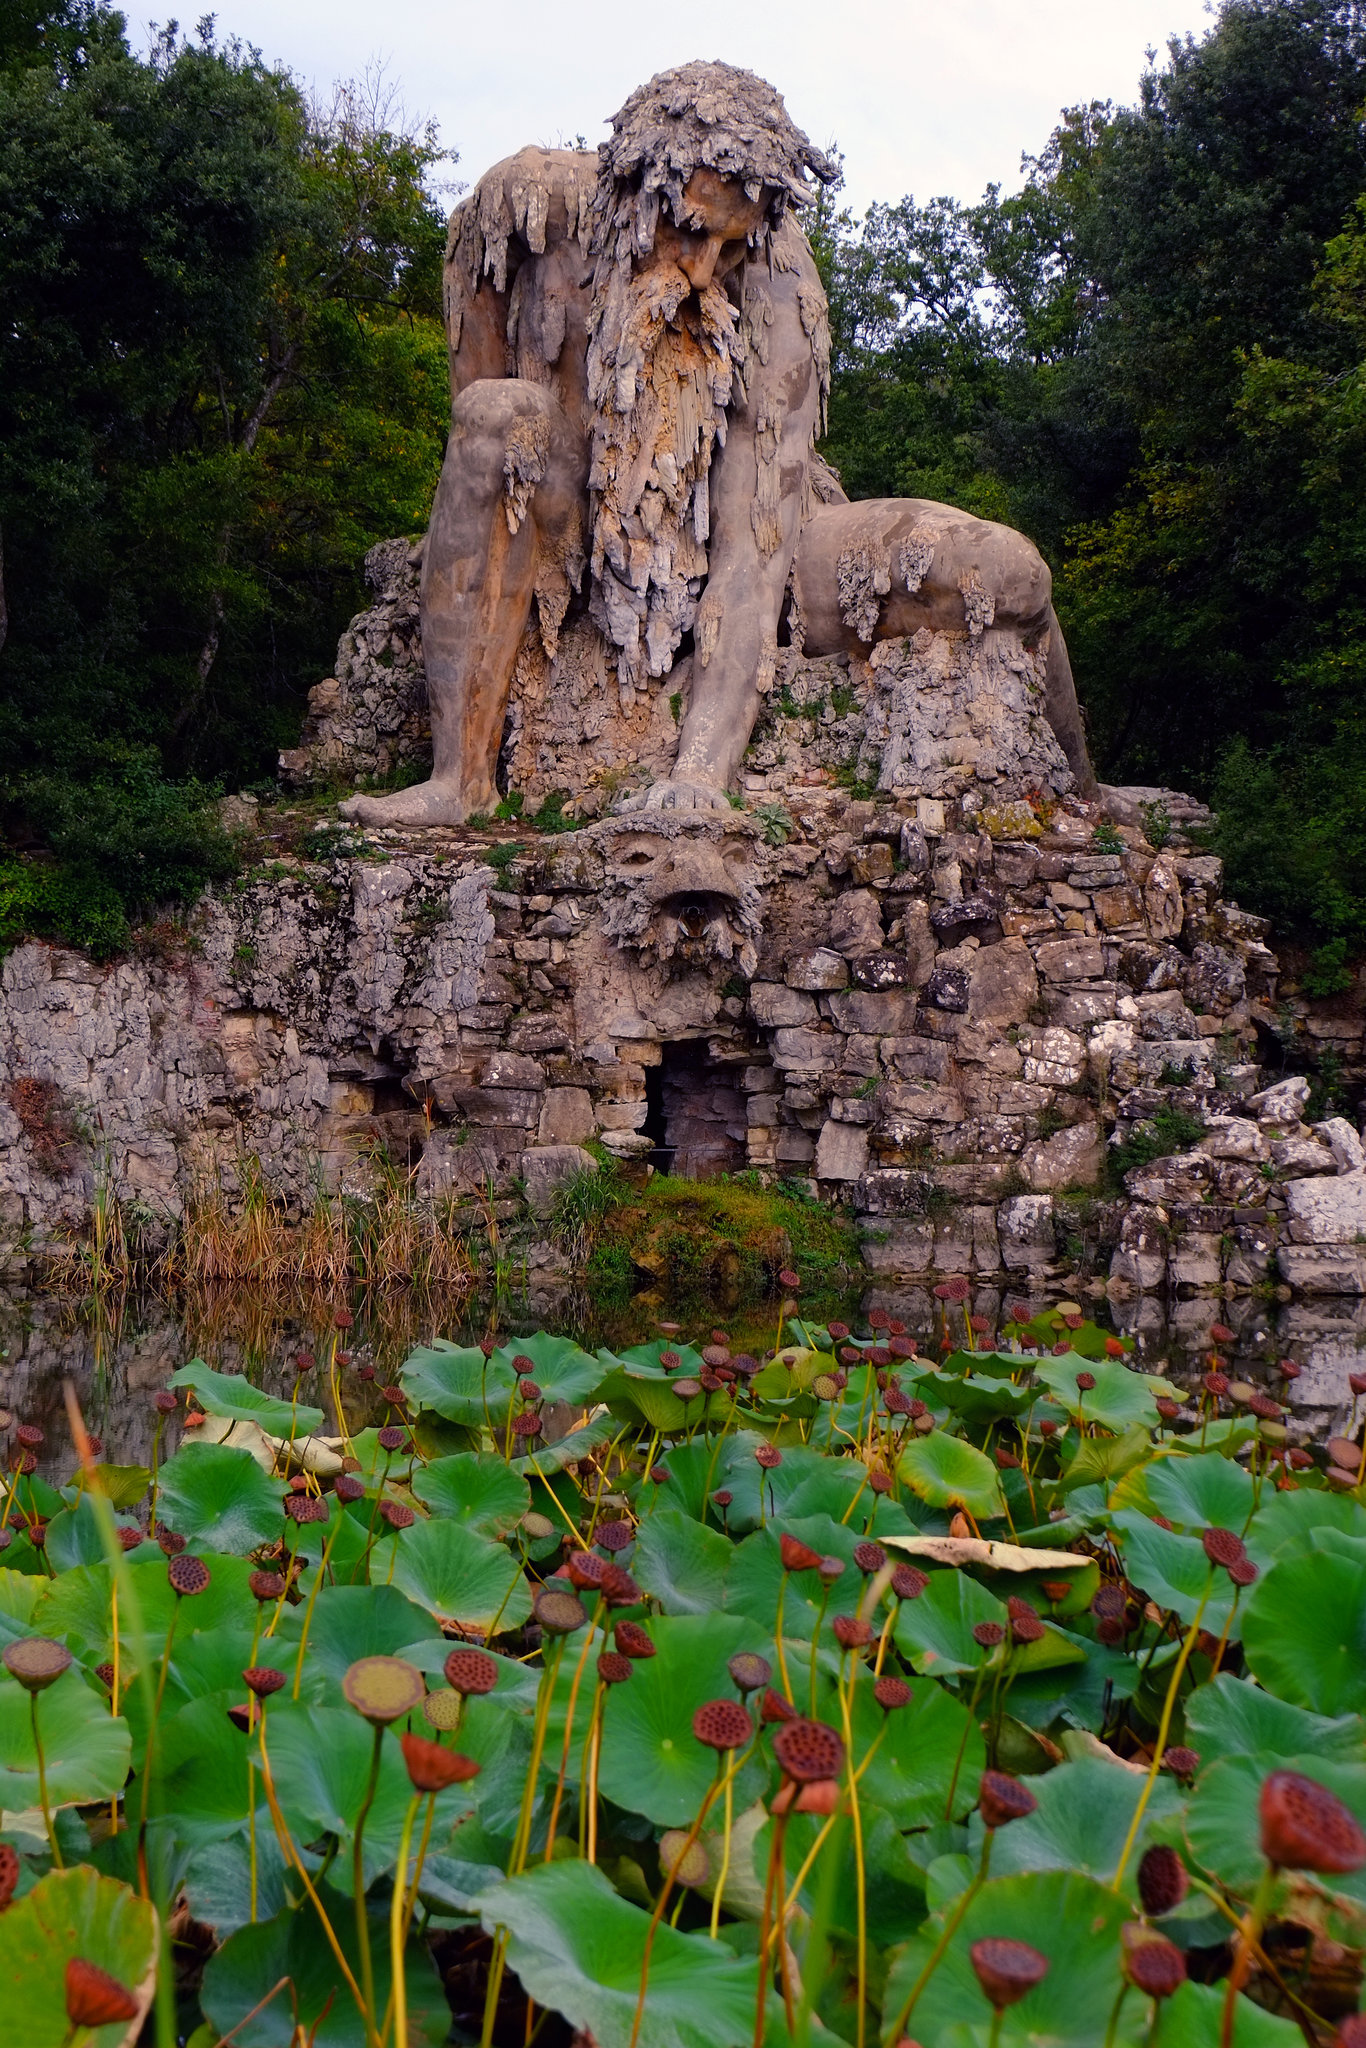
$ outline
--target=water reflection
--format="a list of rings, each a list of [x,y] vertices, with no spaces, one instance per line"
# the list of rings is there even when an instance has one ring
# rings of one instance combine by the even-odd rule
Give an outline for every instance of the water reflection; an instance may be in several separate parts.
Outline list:
[[[147,1463],[156,1419],[152,1398],[178,1366],[195,1355],[287,1398],[299,1379],[295,1360],[310,1353],[320,1363],[303,1375],[302,1398],[331,1412],[325,1367],[335,1344],[348,1357],[339,1376],[351,1428],[386,1419],[379,1388],[392,1381],[411,1348],[436,1336],[466,1343],[549,1328],[573,1336],[587,1347],[620,1349],[655,1334],[669,1307],[649,1297],[611,1305],[567,1284],[552,1283],[489,1307],[464,1296],[435,1297],[400,1288],[340,1302],[318,1295],[292,1297],[240,1288],[170,1300],[153,1294],[114,1297],[94,1305],[62,1296],[0,1291],[0,1405],[48,1434],[40,1470],[64,1478],[70,1463],[62,1387],[70,1379],[108,1460],[118,1463]],[[1084,1312],[1136,1339],[1135,1364],[1192,1387],[1208,1365],[1210,1323],[1223,1321],[1235,1334],[1218,1348],[1229,1377],[1248,1380],[1287,1403],[1293,1435],[1317,1439],[1356,1428],[1358,1414],[1348,1375],[1366,1368],[1366,1301],[1339,1296],[1288,1303],[1144,1297],[1110,1311],[1103,1298],[1082,1297]],[[928,1356],[936,1355],[941,1324],[929,1287],[878,1284],[857,1300],[813,1304],[813,1314],[841,1314],[856,1328],[871,1309],[899,1319]],[[762,1352],[775,1344],[778,1303],[757,1301],[725,1314],[733,1348]],[[971,1312],[993,1328],[1018,1300],[1037,1310],[1061,1297],[1061,1289],[983,1288],[975,1290]],[[711,1333],[712,1310],[696,1303],[673,1310],[688,1337],[706,1341]],[[172,1419],[161,1455],[175,1450],[179,1421]],[[343,1330],[335,1326],[338,1307],[355,1319]],[[1301,1369],[1296,1379],[1280,1373],[1286,1359]],[[373,1365],[372,1380],[356,1371]]]

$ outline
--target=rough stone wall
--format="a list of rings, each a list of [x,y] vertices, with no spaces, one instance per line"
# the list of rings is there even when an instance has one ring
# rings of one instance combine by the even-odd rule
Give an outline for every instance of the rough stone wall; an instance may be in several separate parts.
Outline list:
[[[433,1197],[522,1181],[536,1207],[592,1137],[625,1159],[651,1151],[649,1074],[680,1044],[707,1075],[719,1122],[742,1122],[745,1163],[770,1177],[794,1176],[855,1207],[878,1284],[955,1271],[1024,1284],[1057,1271],[1066,1250],[1059,1197],[1097,1184],[1106,1143],[1129,1136],[1165,1106],[1199,1114],[1211,1132],[1199,1150],[1129,1175],[1129,1202],[1114,1206],[1116,1290],[1260,1284],[1275,1251],[1294,1286],[1366,1285],[1357,1233],[1366,1233],[1359,1146],[1350,1124],[1301,1127],[1302,1103],[1265,1095],[1256,1042],[1273,1018],[1277,966],[1258,923],[1222,901],[1218,861],[1185,848],[1156,852],[1129,826],[1120,852],[1095,849],[1095,813],[1072,799],[1040,816],[966,797],[856,800],[823,786],[794,786],[766,844],[758,818],[714,819],[706,845],[633,816],[497,849],[477,831],[320,835],[320,858],[277,861],[201,904],[194,948],[173,964],[129,960],[107,968],[41,943],[16,948],[0,973],[0,1214],[11,1246],[39,1246],[80,1228],[97,1190],[173,1215],[198,1179],[235,1189],[254,1168],[295,1215],[320,1186],[365,1189],[377,1143]],[[34,1118],[35,1099],[61,1105],[61,1142]],[[627,916],[633,889],[649,914]]]
[[[431,737],[419,617],[420,545],[398,537],[375,545],[365,557],[365,577],[376,599],[370,609],[353,617],[339,642],[335,673],[309,691],[307,716],[298,746],[279,755],[280,774],[287,787],[302,788],[340,783],[365,786],[386,779],[397,769],[430,769]]]

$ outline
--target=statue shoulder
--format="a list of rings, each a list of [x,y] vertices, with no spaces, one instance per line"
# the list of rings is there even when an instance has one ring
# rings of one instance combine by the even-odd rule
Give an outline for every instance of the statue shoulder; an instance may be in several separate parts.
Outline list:
[[[473,292],[486,277],[498,292],[506,291],[510,275],[527,255],[539,256],[566,240],[575,239],[586,256],[598,170],[597,153],[528,146],[489,169],[450,214],[446,264],[459,272],[466,291]]]

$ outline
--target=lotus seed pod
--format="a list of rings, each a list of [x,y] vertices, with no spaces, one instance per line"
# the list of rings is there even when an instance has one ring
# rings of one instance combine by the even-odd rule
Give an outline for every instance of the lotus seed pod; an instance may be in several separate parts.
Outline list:
[[[586,1609],[574,1593],[542,1588],[535,1597],[533,1604],[535,1618],[544,1632],[553,1635],[567,1635],[582,1627],[588,1618]]]
[[[995,1770],[987,1770],[982,1775],[979,1798],[979,1807],[985,1827],[993,1830],[1025,1817],[1037,1809],[1037,1801],[1030,1789],[1014,1776]]]
[[[1181,1857],[1175,1849],[1166,1845],[1152,1845],[1144,1854],[1138,1866],[1137,1879],[1140,1897],[1145,1912],[1153,1917],[1159,1917],[1173,1910],[1185,1900],[1189,1889],[1189,1877]]]
[[[741,1693],[749,1693],[767,1685],[771,1676],[771,1666],[765,1658],[753,1652],[743,1652],[734,1653],[728,1661],[728,1672]]]
[[[619,1621],[614,1625],[613,1637],[617,1652],[631,1659],[646,1659],[654,1657],[657,1653],[656,1646],[646,1630],[637,1623],[629,1621]]]
[[[1172,1996],[1186,1980],[1187,1970],[1184,1955],[1171,1941],[1147,1928],[1130,1923],[1121,1928],[1121,1961],[1124,1974],[1130,1983],[1145,1996],[1160,2000]]]
[[[429,1726],[439,1731],[450,1732],[459,1727],[462,1713],[463,1700],[459,1692],[445,1690],[427,1694],[422,1703],[422,1713]]]
[[[388,1725],[420,1707],[424,1694],[422,1674],[408,1661],[392,1656],[378,1655],[360,1659],[349,1667],[342,1681],[343,1694],[349,1704],[373,1725]]]
[[[435,1794],[456,1783],[468,1781],[479,1773],[481,1766],[470,1758],[423,1737],[406,1733],[400,1736],[400,1745],[410,1780],[416,1792]]]
[[[901,1709],[910,1704],[913,1696],[911,1687],[906,1681],[893,1675],[885,1675],[874,1682],[873,1691],[874,1698],[885,1713]]]
[[[837,1732],[824,1724],[804,1717],[783,1722],[772,1736],[773,1753],[785,1775],[801,1783],[840,1777],[844,1763],[844,1742]]]
[[[791,1534],[781,1534],[780,1539],[780,1555],[784,1571],[789,1572],[818,1569],[821,1561],[820,1554],[809,1545]]]
[[[616,1651],[603,1651],[596,1662],[599,1680],[608,1687],[626,1682],[632,1677],[634,1668],[631,1659]]]
[[[447,1656],[443,1669],[448,1683],[458,1695],[482,1695],[491,1692],[497,1684],[498,1666],[494,1658],[481,1650],[469,1647],[459,1647]]]
[[[728,1751],[743,1747],[753,1734],[753,1723],[745,1708],[732,1699],[722,1698],[703,1703],[692,1716],[693,1734],[699,1742],[718,1751]]]
[[[928,1589],[929,1579],[927,1575],[914,1566],[902,1565],[894,1569],[890,1582],[891,1590],[899,1600],[917,1599]]]
[[[1312,1779],[1294,1771],[1276,1771],[1264,1781],[1260,1795],[1261,1849],[1268,1861],[1281,1868],[1313,1871],[1325,1874],[1348,1874],[1366,1864],[1366,1838],[1354,1815],[1336,1795]]]
[[[286,1674],[271,1667],[252,1666],[245,1669],[242,1676],[249,1689],[257,1698],[266,1698],[283,1688],[286,1682]]]
[[[630,1522],[622,1520],[601,1523],[594,1532],[594,1541],[601,1548],[615,1555],[628,1547],[635,1538],[635,1528]]]
[[[971,1964],[986,1998],[998,2012],[1009,2007],[1023,1998],[1042,1981],[1049,1968],[1048,1959],[1029,1945],[1015,1940],[1000,1938],[987,1938],[973,1943],[970,1950]]]
[[[661,1836],[659,1844],[659,1855],[661,1867],[676,1883],[686,1887],[697,1887],[706,1883],[710,1875],[710,1863],[706,1850],[700,1841],[690,1841],[687,1830],[670,1829]]]
[[[65,2002],[68,2021],[73,2029],[84,2028],[94,2029],[117,2024],[124,2025],[137,2018],[139,2009],[137,1998],[123,1983],[96,1965],[81,1958],[71,1958],[65,1968]]]

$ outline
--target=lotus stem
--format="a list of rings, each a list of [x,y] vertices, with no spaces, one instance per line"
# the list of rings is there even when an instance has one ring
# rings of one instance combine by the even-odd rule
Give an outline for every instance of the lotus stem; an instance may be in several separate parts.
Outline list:
[[[265,1729],[263,1716],[261,1750],[261,1770],[263,1787],[283,1856],[296,1871],[315,1910],[335,1960],[360,2012],[368,2040],[375,2041],[372,2015],[365,2004],[361,1990],[347,1961],[330,1919],[293,1842],[278,1803],[265,1742]]]
[[[336,1519],[325,1540],[317,1575],[306,1606],[303,1620],[291,1698],[297,1702],[300,1696],[302,1672],[314,1606],[327,1571],[334,1542],[341,1529],[345,1513],[345,1506],[336,1502]]]
[[[676,1857],[671,1859],[645,1935],[640,1986],[628,2048],[637,2048],[647,1993],[649,1971],[654,1938],[667,1906],[677,1870],[699,1837],[707,1816],[724,1785],[731,1782],[739,1768],[736,1758],[749,1756],[748,1751],[731,1753],[731,1763],[726,1763],[726,1752],[718,1752],[717,1775],[707,1793]]]
[[[555,1835],[562,1803],[565,1780],[571,1748],[574,1718],[579,1690],[587,1660],[605,1605],[600,1597],[589,1625],[573,1676],[567,1705],[564,1738],[547,1833],[545,1862],[552,1860]],[[580,1794],[582,1799],[583,1788],[581,1783]]]
[[[352,1860],[354,1900],[357,1938],[367,2031],[374,2037],[374,1981],[365,1887],[363,1849],[365,1825],[375,1797],[380,1769],[384,1726],[377,1722],[374,1731],[370,1769],[366,1790],[357,1815]]]
[[[773,1817],[773,1836],[771,1844],[759,1933],[759,1959],[754,2048],[763,2048],[768,1984],[768,1951],[775,1904],[775,1880],[782,1863],[787,1822],[786,1812]],[[780,1966],[786,2000],[787,1995],[786,1972],[781,1959],[785,1952],[783,1929],[785,1906],[779,1889],[776,1895]],[[788,2031],[792,2033],[792,2018],[788,2015]]]
[[[1220,2026],[1220,2048],[1232,2048],[1238,1994],[1249,1973],[1267,1916],[1278,1875],[1276,1865],[1268,1862],[1263,1870],[1251,1904],[1241,1924],[1234,1956],[1227,1981]]]
[[[976,1877],[955,1903],[930,1955],[897,2017],[887,2038],[897,2042],[905,2032],[911,2015],[928,1982],[937,1969],[972,1901],[985,1883],[989,1868],[993,1836],[989,1829],[984,1836],[982,1860]]]
[[[39,1727],[38,1714],[38,1694],[34,1690],[30,1695],[30,1707],[32,1738],[36,1755],[40,1802],[54,1866],[59,1869],[64,1867],[60,1849],[58,1845],[48,1797],[44,1754]]]
[[[395,1870],[390,1913],[391,2010],[394,2022],[396,2048],[408,2048],[408,2031],[404,1961],[406,1925],[404,1906],[413,1827],[423,1794],[415,1791],[407,1806],[402,1827]],[[389,2018],[387,2014],[380,2041],[387,2040]]]
[[[1112,1889],[1119,1892],[1128,1862],[1136,1841],[1157,1774],[1160,1769],[1182,1676],[1199,1634],[1202,1617],[1213,1583],[1213,1567],[1177,1660],[1165,1699],[1151,1765],[1131,1821],[1112,1882]]]
[[[720,1916],[726,1882],[729,1875],[731,1855],[733,1819],[733,1774],[727,1773],[724,1788],[724,1814],[722,1860],[714,1888],[710,1926],[710,1937],[714,1942],[718,1937]]]

